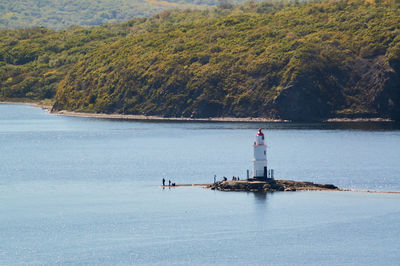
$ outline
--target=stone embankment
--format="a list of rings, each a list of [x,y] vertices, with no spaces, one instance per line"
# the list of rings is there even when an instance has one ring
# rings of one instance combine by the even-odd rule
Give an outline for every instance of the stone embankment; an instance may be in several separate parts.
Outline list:
[[[307,182],[286,180],[277,180],[268,178],[267,180],[257,180],[253,179],[243,180],[221,181],[214,184],[208,185],[207,187],[214,190],[215,189],[222,191],[238,191],[261,192],[286,191],[313,190],[340,190],[339,188],[331,184],[316,184],[311,182]]]

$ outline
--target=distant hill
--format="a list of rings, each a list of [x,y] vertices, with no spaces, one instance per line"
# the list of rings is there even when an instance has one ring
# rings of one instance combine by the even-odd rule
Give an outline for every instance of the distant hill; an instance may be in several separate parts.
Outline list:
[[[167,9],[178,8],[185,8],[206,7],[218,4],[218,0],[16,0],[2,0],[0,3],[0,29],[23,28],[41,26],[54,29],[63,29],[73,25],[81,25],[85,26],[106,24],[124,21],[137,17],[149,16]]]
[[[41,28],[0,32],[0,71],[1,93],[3,98],[27,98],[34,99],[53,98],[57,86],[54,109],[59,111],[63,109],[88,112],[158,115],[170,117],[213,117],[217,116],[281,118],[296,121],[312,121],[335,117],[384,117],[400,120],[400,9],[398,4],[381,2],[348,0],[322,3],[249,3],[236,6],[231,9],[216,9],[200,11],[166,11],[149,18],[137,19],[123,23],[86,29],[78,28],[61,31],[54,31]]]

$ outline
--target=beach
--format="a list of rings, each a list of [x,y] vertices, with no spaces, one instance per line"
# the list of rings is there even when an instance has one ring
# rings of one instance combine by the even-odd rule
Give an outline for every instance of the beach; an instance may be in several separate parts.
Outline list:
[[[56,111],[52,111],[52,105],[46,104],[41,103],[43,102],[22,102],[4,101],[0,101],[0,104],[24,104],[37,107],[44,109],[50,113],[56,115],[68,116],[73,117],[80,117],[108,119],[129,120],[134,120],[141,121],[145,120],[154,121],[168,121],[209,122],[234,122],[275,123],[287,123],[292,121],[280,119],[275,119],[263,117],[215,117],[201,118],[179,117],[172,117],[154,116],[126,114],[121,114],[113,113],[109,114],[101,113],[92,113],[80,112],[64,110]],[[381,122],[393,122],[393,120],[386,118],[330,118],[320,122]]]

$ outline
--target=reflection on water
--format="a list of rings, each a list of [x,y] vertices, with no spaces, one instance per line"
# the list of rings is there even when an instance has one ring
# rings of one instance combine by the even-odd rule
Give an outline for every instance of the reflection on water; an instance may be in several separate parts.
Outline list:
[[[258,203],[262,203],[265,204],[265,201],[266,203],[268,193],[260,192],[256,192],[252,193],[254,194],[255,201]]]
[[[287,129],[291,128],[292,129],[306,129],[311,130],[309,129],[320,130],[352,130],[375,131],[400,130],[400,123],[392,122],[326,122],[324,123],[295,123],[290,125]]]
[[[189,124],[191,128],[195,128],[199,130],[207,130],[224,129],[228,130],[243,129],[254,129],[263,128],[267,130],[281,129],[284,130],[349,130],[372,131],[389,131],[400,130],[400,122],[326,122],[304,123],[278,122],[235,122],[237,123],[228,122],[195,121],[162,121],[140,120],[140,122],[154,124],[174,124],[178,127],[183,127],[187,128]],[[125,120],[104,119],[113,122],[131,123],[133,121]]]

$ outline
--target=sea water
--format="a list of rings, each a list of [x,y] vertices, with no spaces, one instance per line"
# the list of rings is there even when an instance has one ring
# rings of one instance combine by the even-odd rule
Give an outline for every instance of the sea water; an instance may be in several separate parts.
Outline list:
[[[328,123],[305,124],[283,123],[231,123],[130,121],[71,117],[52,115],[40,109],[24,105],[0,105],[0,265],[29,264],[95,265],[136,264],[198,264],[335,265],[397,265],[400,260],[400,195],[341,192],[279,192],[271,193],[221,192],[195,187],[160,188],[162,178],[180,184],[212,183],[215,174],[217,178],[237,176],[245,178],[247,169],[251,169],[252,145],[258,128],[263,128],[268,146],[268,163],[275,171],[275,178],[331,183],[343,188],[363,190],[400,191],[400,127],[391,123]]]

